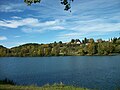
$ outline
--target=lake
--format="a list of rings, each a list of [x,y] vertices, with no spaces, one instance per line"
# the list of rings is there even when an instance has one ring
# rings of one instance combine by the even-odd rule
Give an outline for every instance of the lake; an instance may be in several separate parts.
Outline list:
[[[96,88],[100,90],[114,90],[119,87],[120,89],[120,56],[67,56],[65,57],[6,57],[0,58],[0,79],[4,79],[7,78],[14,81],[15,82],[19,85],[29,85],[33,84],[41,86],[48,83],[50,84],[63,82],[64,84],[77,86],[81,87],[92,88]]]

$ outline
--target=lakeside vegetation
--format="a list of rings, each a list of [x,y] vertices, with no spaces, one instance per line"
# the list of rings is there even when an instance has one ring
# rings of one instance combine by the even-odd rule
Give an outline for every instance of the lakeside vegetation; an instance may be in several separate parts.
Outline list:
[[[22,85],[17,85],[12,81],[8,79],[4,79],[6,80],[0,80],[0,90],[100,90],[98,89],[92,89],[77,87],[68,85],[64,85],[61,81],[61,83],[57,83],[51,84],[53,85],[47,84],[45,85],[40,87],[35,85],[24,86]],[[120,90],[120,88],[118,87],[113,90]]]
[[[8,85],[0,85],[0,90],[89,90],[91,89],[81,88],[72,86],[60,85],[47,85],[40,87],[36,86],[32,85],[34,86],[22,86]]]
[[[57,84],[56,83],[52,85],[47,84],[41,87],[40,87],[33,85],[28,86],[24,86],[18,85],[20,86],[16,85],[15,84],[13,81],[6,79],[4,80],[0,80],[0,90],[91,90],[86,88],[81,88],[72,86],[64,85],[63,83]]]
[[[40,87],[32,85],[30,86],[24,86],[10,85],[8,84],[4,85],[0,84],[0,90],[89,90],[91,89],[81,88],[72,86],[62,85],[58,84],[52,85],[47,85]]]
[[[72,39],[70,42],[64,43],[61,41],[48,44],[41,44],[33,43],[29,43],[22,45],[11,48],[7,48],[1,45],[0,48],[0,57],[25,57],[30,56],[28,57],[43,56],[76,56],[93,55],[113,55],[120,54],[120,37],[118,38],[112,38],[107,41],[100,39],[99,38],[96,42],[92,37],[91,39],[83,38],[85,39],[81,41],[78,39]]]

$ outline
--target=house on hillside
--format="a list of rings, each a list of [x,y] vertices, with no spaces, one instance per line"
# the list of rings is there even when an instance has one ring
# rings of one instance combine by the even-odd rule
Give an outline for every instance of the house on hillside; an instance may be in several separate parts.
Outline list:
[[[100,43],[104,41],[101,39],[97,39],[97,43]]]
[[[81,44],[81,41],[78,39],[72,39],[70,43],[73,44]]]

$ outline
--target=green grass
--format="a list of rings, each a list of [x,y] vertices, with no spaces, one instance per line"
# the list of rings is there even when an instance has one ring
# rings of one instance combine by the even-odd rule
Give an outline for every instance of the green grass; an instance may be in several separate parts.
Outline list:
[[[14,85],[4,84],[0,84],[0,90],[88,90],[90,89],[76,87],[72,86],[68,86],[61,84],[47,85],[40,87],[32,85],[30,86],[20,86]]]
[[[0,80],[0,90],[91,90],[89,89],[76,87],[72,86],[70,86],[64,85],[61,81],[59,84],[55,83],[52,85],[47,84],[41,87],[35,86],[36,85],[26,86],[20,86],[16,85],[13,81],[6,78],[4,80]]]

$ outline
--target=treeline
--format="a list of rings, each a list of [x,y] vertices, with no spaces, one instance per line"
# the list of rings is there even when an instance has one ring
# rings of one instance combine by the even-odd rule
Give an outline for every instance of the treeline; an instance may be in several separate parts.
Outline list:
[[[12,81],[14,80],[10,80],[7,78],[3,79],[5,80],[0,80],[0,84],[5,84],[14,85],[16,84]],[[0,88],[0,90],[1,90],[1,89]]]
[[[1,45],[0,48],[0,57],[21,57],[32,56],[30,57],[39,56],[67,56],[84,55],[109,55],[120,54],[120,37],[118,38],[113,38],[108,41],[105,41],[101,39],[96,40],[98,41],[94,41],[94,39],[90,38],[92,39],[83,38],[85,39],[81,41],[78,39],[72,39],[70,42],[66,43],[62,43],[62,41],[52,43],[48,44],[44,44],[30,43],[26,44],[11,48],[10,49],[5,47]]]

